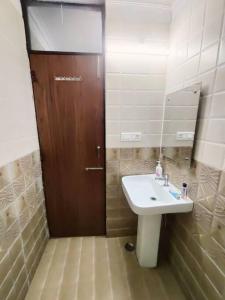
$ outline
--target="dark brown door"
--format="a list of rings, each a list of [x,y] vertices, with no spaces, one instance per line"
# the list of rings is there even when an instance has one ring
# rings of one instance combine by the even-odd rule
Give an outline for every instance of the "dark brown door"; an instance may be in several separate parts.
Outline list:
[[[54,55],[32,54],[30,57],[38,127],[41,149],[48,222],[51,236],[56,237],[91,235],[105,235],[105,155],[104,132],[104,109],[103,62],[101,56],[93,55]]]

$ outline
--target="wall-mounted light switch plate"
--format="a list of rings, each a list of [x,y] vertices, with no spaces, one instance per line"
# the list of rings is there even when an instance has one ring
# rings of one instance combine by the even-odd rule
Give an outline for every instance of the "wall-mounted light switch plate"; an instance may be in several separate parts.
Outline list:
[[[194,132],[177,132],[176,135],[176,140],[191,141],[195,140],[194,139]]]
[[[138,142],[142,140],[142,133],[140,132],[122,132],[121,135],[121,142]]]

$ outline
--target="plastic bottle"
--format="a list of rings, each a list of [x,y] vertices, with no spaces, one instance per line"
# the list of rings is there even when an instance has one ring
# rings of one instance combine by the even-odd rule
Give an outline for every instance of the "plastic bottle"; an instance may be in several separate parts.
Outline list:
[[[163,173],[162,168],[160,161],[157,161],[156,172],[156,178],[162,178],[162,171]]]
[[[182,185],[181,196],[182,199],[187,199],[187,183],[183,183]]]

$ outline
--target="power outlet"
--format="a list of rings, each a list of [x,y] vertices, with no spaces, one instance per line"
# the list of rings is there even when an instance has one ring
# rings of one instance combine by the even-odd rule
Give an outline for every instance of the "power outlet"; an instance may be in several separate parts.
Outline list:
[[[176,135],[176,140],[191,141],[195,140],[194,139],[194,132],[177,132]]]
[[[121,134],[121,142],[140,142],[142,139],[142,133],[140,132],[124,132],[122,133]]]

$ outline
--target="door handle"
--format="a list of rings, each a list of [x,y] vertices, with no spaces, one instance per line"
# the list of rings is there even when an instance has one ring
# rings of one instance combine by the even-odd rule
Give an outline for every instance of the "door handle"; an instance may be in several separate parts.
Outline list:
[[[104,168],[102,167],[88,167],[84,169],[86,170],[84,171],[97,171],[104,170]]]

